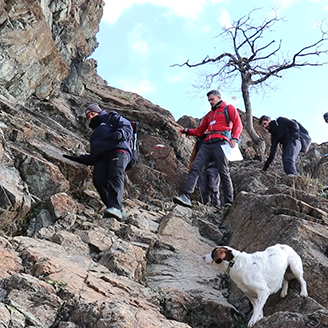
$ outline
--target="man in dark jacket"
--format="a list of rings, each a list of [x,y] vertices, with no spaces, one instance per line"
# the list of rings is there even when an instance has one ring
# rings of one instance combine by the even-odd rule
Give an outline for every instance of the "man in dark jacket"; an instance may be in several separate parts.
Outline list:
[[[286,174],[291,174],[298,175],[295,163],[302,146],[300,138],[300,132],[298,124],[294,121],[284,117],[279,117],[275,120],[271,120],[268,116],[264,115],[259,119],[259,124],[265,128],[271,135],[271,145],[270,154],[263,168],[264,171],[266,171],[272,162],[275,156],[278,144],[282,144],[282,158],[284,170]]]
[[[98,104],[90,104],[86,110],[86,116],[90,122],[89,126],[93,131],[90,137],[90,154],[85,154],[78,156],[62,155],[71,160],[87,165],[94,165],[93,176],[93,183],[106,207],[105,214],[106,217],[114,217],[120,219],[122,218],[123,195],[124,191],[125,175],[125,170],[131,158],[131,152],[130,141],[133,134],[133,130],[130,122],[125,118],[114,111],[108,113],[100,108]]]
[[[323,116],[326,123],[328,123],[328,112],[326,112]]]
[[[207,93],[207,96],[212,108],[210,112],[206,114],[201,123],[196,129],[181,128],[178,132],[199,137],[206,133],[205,139],[199,150],[193,163],[185,185],[185,191],[182,195],[174,197],[173,200],[176,203],[184,206],[191,207],[190,196],[193,192],[200,174],[206,163],[213,160],[219,172],[221,180],[225,204],[226,208],[231,206],[234,198],[233,191],[233,187],[230,175],[229,166],[229,162],[226,157],[221,146],[228,143],[232,148],[235,147],[242,131],[243,127],[238,111],[235,107],[221,100],[221,96],[219,90],[212,90]],[[228,124],[224,109],[226,106],[229,119]]]

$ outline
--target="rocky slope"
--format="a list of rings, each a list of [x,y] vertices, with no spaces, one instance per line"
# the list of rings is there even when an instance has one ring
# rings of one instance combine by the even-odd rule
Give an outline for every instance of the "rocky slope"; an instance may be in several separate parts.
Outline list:
[[[0,0],[0,187],[0,263],[0,327],[110,327],[114,328],[181,327],[206,328],[245,327],[251,313],[251,307],[247,299],[224,272],[220,272],[216,266],[204,265],[202,258],[215,244],[228,245],[250,253],[280,242],[290,245],[302,256],[309,295],[307,299],[299,298],[299,283],[292,284],[288,296],[282,300],[276,295],[271,296],[264,309],[265,316],[255,327],[328,327],[327,275],[328,271],[327,184],[328,144],[312,145],[308,153],[299,157],[298,166],[301,177],[284,176],[278,155],[272,169],[265,173],[260,170],[263,164],[245,130],[240,146],[245,160],[230,164],[236,199],[230,212],[224,215],[198,203],[195,192],[192,210],[171,203],[172,196],[181,193],[188,169],[188,161],[194,140],[189,137],[179,137],[177,127],[196,124],[195,119],[185,116],[176,123],[170,112],[134,94],[108,86],[97,74],[95,61],[87,59],[97,46],[96,36],[104,2],[97,0],[39,0]],[[102,218],[103,206],[92,184],[90,168],[64,159],[62,153],[80,153],[88,151],[88,136],[90,132],[84,117],[85,107],[92,102],[97,102],[105,109],[115,109],[130,119],[140,121],[140,150],[142,162],[128,172],[125,199],[126,219],[121,222]],[[269,143],[268,136],[259,128],[258,132]],[[159,143],[165,146],[159,149],[155,147]]]

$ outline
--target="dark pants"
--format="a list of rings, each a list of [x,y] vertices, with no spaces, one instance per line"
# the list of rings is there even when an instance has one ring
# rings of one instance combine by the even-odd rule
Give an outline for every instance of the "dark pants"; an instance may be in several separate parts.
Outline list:
[[[300,140],[289,140],[285,143],[283,147],[283,151],[282,158],[284,170],[286,174],[291,174],[298,175],[298,173],[296,169],[296,161],[302,146]]]
[[[185,185],[185,192],[189,194],[193,193],[198,179],[206,163],[214,161],[219,173],[221,180],[225,203],[232,203],[234,198],[233,195],[233,187],[230,175],[229,166],[229,162],[226,157],[222,150],[221,145],[227,143],[227,141],[219,141],[212,143],[208,143],[206,142],[202,144],[197,154],[193,163]]]
[[[93,176],[93,182],[95,187],[100,195],[103,202],[107,208],[114,207],[118,209],[122,209],[123,203],[123,198],[125,179],[125,168],[129,162],[130,158],[129,154],[120,151],[116,151],[106,156],[105,156],[95,163],[94,167]]]
[[[204,168],[200,175],[198,181],[198,185],[203,205],[204,204],[206,204],[211,203],[214,207],[219,208],[220,208],[219,189],[220,182],[220,178],[217,167],[209,167],[205,169]]]

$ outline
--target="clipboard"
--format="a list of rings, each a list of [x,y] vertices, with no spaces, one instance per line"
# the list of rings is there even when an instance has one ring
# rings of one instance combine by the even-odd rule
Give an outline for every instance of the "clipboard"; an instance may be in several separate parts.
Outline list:
[[[233,149],[228,142],[227,144],[222,144],[221,147],[225,155],[229,161],[239,161],[243,160],[243,157],[240,151],[238,144],[237,143]]]

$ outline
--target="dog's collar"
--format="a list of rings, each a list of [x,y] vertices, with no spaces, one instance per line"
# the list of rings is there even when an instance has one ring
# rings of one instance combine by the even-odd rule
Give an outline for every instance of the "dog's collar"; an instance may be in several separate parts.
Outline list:
[[[238,256],[234,257],[229,263],[226,271],[229,275],[231,269],[235,263]]]

